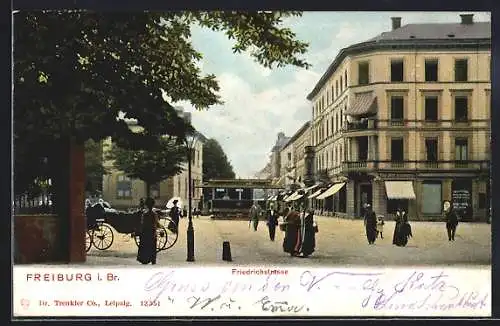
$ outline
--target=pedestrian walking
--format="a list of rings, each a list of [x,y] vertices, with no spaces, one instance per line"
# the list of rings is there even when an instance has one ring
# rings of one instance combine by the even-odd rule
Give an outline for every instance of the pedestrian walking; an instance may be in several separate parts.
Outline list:
[[[412,232],[411,227],[408,221],[408,217],[407,212],[400,207],[397,208],[396,215],[396,223],[393,236],[393,244],[397,246],[403,247],[407,245],[409,237],[412,237]]]
[[[315,226],[313,211],[307,211],[304,209],[301,215],[301,245],[298,251],[301,255],[301,257],[306,258],[312,254],[315,250],[315,234],[317,231],[317,226]]]
[[[288,253],[292,256],[298,256],[300,252],[301,243],[302,239],[300,232],[301,222],[300,213],[294,210],[290,210],[284,218],[285,232],[283,243],[283,248],[284,252]]]
[[[156,264],[157,252],[156,247],[157,239],[157,235],[156,230],[159,224],[158,215],[153,211],[154,203],[154,199],[148,197],[145,202],[146,210],[141,216],[140,233],[140,240],[138,248],[137,259],[140,263],[145,264]]]
[[[278,214],[274,207],[273,203],[271,203],[267,212],[267,225],[268,227],[270,240],[273,241],[275,240],[276,227],[278,224]]]
[[[383,238],[383,232],[385,223],[384,221],[384,217],[381,215],[379,215],[377,219],[377,239],[379,235],[382,240]]]
[[[258,206],[256,202],[254,202],[254,203],[250,209],[250,214],[249,212],[250,218],[250,223],[253,223],[253,227],[254,231],[257,231],[259,221],[259,217],[261,213],[260,211],[260,207]]]
[[[181,211],[179,207],[177,206],[178,200],[174,200],[173,203],[173,207],[170,209],[169,216],[171,218],[172,222],[169,223],[168,228],[170,230],[175,233],[179,232],[178,231],[179,222],[181,215]]]
[[[366,233],[367,240],[370,245],[375,243],[377,231],[377,220],[376,215],[372,208],[370,204],[366,204],[366,206],[364,218],[364,222]]]
[[[447,233],[449,241],[454,241],[455,239],[455,235],[458,224],[458,220],[459,220],[457,211],[453,206],[451,202],[447,201],[445,201],[444,205],[444,209],[446,224]]]

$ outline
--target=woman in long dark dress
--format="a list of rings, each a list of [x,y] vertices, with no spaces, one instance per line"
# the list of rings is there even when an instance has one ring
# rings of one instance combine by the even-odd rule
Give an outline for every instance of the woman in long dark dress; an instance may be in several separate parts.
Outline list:
[[[151,198],[146,198],[145,204],[147,211],[142,214],[141,221],[140,242],[139,242],[137,258],[138,261],[143,264],[156,264],[157,252],[157,236],[156,229],[159,223],[158,216],[153,210],[154,204],[154,200]]]
[[[307,257],[312,254],[315,250],[315,236],[314,219],[313,214],[310,210],[309,212],[304,212],[304,216],[301,218],[302,220],[301,230],[302,242],[301,248],[299,250],[303,257]]]
[[[411,227],[408,221],[408,216],[406,212],[402,209],[398,209],[396,213],[396,224],[394,232],[393,240],[393,244],[397,246],[402,246],[402,247],[406,246],[410,237],[412,237],[412,232]]]
[[[365,226],[366,232],[366,236],[369,244],[374,244],[376,239],[377,231],[377,220],[375,212],[372,209],[370,204],[367,204],[364,219]]]
[[[302,238],[300,232],[301,232],[300,228],[301,224],[300,213],[296,211],[292,210],[287,213],[284,219],[285,225],[285,236],[283,242],[283,248],[284,252],[288,253],[292,256],[298,256],[300,252],[301,242]]]

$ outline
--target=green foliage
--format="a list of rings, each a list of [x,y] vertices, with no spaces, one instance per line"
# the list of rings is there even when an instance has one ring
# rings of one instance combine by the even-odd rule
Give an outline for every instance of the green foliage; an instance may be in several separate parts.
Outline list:
[[[102,193],[102,184],[103,176],[108,173],[107,169],[103,166],[103,157],[102,144],[91,139],[85,142],[85,163],[86,181],[86,185],[85,190],[91,194]]]
[[[307,68],[308,64],[299,57],[307,50],[307,44],[296,40],[294,33],[280,25],[284,17],[301,15],[297,12],[281,13],[215,12],[126,12],[42,11],[22,12],[14,14],[14,125],[16,156],[16,170],[21,171],[38,171],[40,167],[32,167],[50,150],[56,157],[49,162],[57,164],[57,156],[65,152],[53,149],[55,142],[64,142],[69,138],[81,143],[91,139],[98,141],[111,136],[122,148],[142,149],[157,146],[161,135],[170,135],[182,140],[190,128],[176,113],[171,103],[185,100],[198,109],[204,109],[222,102],[218,95],[219,87],[215,75],[202,75],[197,63],[203,56],[191,45],[190,30],[192,25],[197,24],[224,33],[235,41],[233,52],[249,51],[256,61],[267,67],[281,66],[289,64]],[[121,110],[129,118],[135,118],[144,129],[142,133],[132,133],[125,121],[116,118]],[[28,173],[15,181],[22,185],[30,182]]]
[[[133,150],[124,148],[117,145],[113,144],[107,154],[107,159],[113,160],[113,164],[116,169],[124,172],[129,178],[143,180],[146,184],[148,194],[151,186],[178,174],[183,171],[182,163],[186,162],[187,152],[185,146],[177,144],[174,140],[168,139],[160,139],[159,144],[147,151],[143,150]]]
[[[209,139],[204,143],[203,148],[203,180],[207,181],[211,179],[235,179],[235,174],[233,168],[220,144],[214,139]]]

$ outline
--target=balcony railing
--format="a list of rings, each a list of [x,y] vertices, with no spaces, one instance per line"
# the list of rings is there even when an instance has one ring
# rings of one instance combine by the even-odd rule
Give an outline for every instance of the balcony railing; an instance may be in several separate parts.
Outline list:
[[[443,161],[390,161],[373,160],[369,161],[353,161],[343,162],[342,167],[342,172],[361,172],[375,170],[416,170],[420,171],[439,170],[467,170],[488,171],[490,162],[487,160],[449,161],[441,160]]]

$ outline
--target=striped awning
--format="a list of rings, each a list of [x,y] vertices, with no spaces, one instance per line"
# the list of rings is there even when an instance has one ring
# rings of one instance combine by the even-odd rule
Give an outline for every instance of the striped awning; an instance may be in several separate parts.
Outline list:
[[[286,198],[285,201],[287,202],[295,200],[295,197],[299,195],[298,191],[295,192]]]
[[[323,189],[320,189],[318,190],[309,196],[307,197],[310,199],[312,199],[316,197],[322,193],[323,191]]]
[[[366,92],[362,93],[356,95],[356,97],[352,106],[348,107],[344,114],[352,116],[368,116],[377,113],[377,98],[371,90],[370,92]]]
[[[346,183],[337,183],[332,186],[326,191],[317,197],[317,199],[324,199],[333,195],[339,191],[345,184]]]
[[[314,189],[318,187],[319,185],[320,184],[315,184],[317,185],[314,185],[304,189],[305,194],[306,193],[309,192],[309,191]]]
[[[386,194],[388,199],[416,199],[416,196],[413,187],[412,181],[385,181]]]

